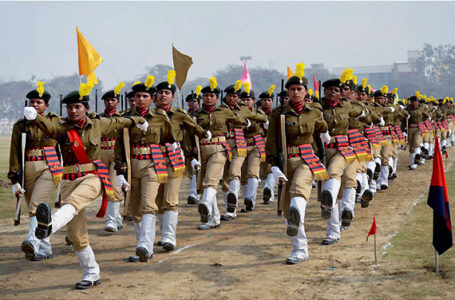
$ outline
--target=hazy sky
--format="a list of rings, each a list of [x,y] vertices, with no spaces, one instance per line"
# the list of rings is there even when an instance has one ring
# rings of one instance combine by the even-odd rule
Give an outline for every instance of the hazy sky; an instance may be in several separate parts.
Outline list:
[[[145,68],[157,64],[172,65],[171,44],[193,58],[194,64],[188,73],[190,79],[202,76],[211,76],[213,72],[230,64],[241,64],[239,56],[249,55],[253,58],[247,65],[277,68],[285,72],[287,64],[294,69],[295,63],[303,61],[308,67],[311,63],[323,63],[329,67],[391,64],[396,61],[406,61],[407,50],[421,49],[424,43],[437,44],[455,43],[455,2],[63,2],[0,2],[0,80],[30,79],[32,75],[46,79],[61,75],[69,75],[78,72],[76,26],[105,60],[96,70],[97,76],[103,80],[106,88],[112,88],[120,81],[145,73]]]

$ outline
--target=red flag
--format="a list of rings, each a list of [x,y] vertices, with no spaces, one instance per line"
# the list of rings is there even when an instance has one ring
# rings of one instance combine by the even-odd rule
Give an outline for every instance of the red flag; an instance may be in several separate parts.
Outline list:
[[[371,235],[375,235],[376,233],[376,221],[374,216],[373,222],[371,226],[370,230],[367,236],[366,241],[368,241],[368,237]]]
[[[452,230],[449,205],[449,201],[443,164],[441,152],[440,151],[439,140],[436,136],[433,163],[433,172],[430,187],[427,203],[433,210],[433,245],[437,252],[441,255],[453,245]]]
[[[315,93],[317,91],[319,91],[319,83],[316,78],[314,72],[313,75],[313,79],[314,89]]]

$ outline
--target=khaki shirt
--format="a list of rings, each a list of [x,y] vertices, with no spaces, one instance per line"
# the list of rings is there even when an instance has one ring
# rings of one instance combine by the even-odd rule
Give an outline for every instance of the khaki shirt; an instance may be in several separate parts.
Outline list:
[[[414,124],[418,124],[423,121],[427,120],[429,117],[429,116],[425,110],[422,108],[420,107],[414,110],[410,110],[409,114],[410,116],[408,122],[409,125]]]
[[[107,135],[101,137],[104,139],[110,138],[114,138],[114,139],[118,138],[118,135],[121,134],[121,130],[119,130],[119,131],[115,129],[107,134]],[[99,114],[100,117],[109,118],[116,117],[120,117],[124,115],[118,110],[116,110],[112,116],[110,116],[106,113],[104,112]]]
[[[261,126],[268,121],[268,118],[266,114],[261,109],[253,107],[251,111],[250,112],[255,115],[254,116],[253,118],[247,118],[250,120],[251,124],[248,128],[244,128],[244,134],[246,139],[252,138],[256,135],[260,134],[261,136],[265,136],[264,128]]]
[[[36,123],[22,119],[20,119],[15,123],[13,127],[10,148],[10,156],[8,177],[12,182],[14,184],[20,181],[20,177],[19,170],[22,158],[21,157],[21,134],[24,130],[25,125],[26,141],[26,150],[45,147],[55,147],[57,143],[57,140],[51,137],[38,127]],[[58,123],[60,118],[57,114],[50,112],[43,117],[52,123]]]
[[[64,165],[72,165],[79,162],[73,152],[72,145],[67,134],[68,130],[76,129],[80,136],[87,155],[90,161],[98,160],[100,159],[101,143],[101,137],[110,133],[114,130],[120,130],[125,127],[133,127],[139,123],[143,123],[144,119],[140,117],[128,117],[104,118],[98,116],[92,119],[87,117],[84,125],[82,129],[73,122],[67,118],[62,118],[57,122],[50,122],[46,119],[38,115],[36,120],[34,122],[48,135],[57,139],[61,149],[64,163]]]
[[[187,132],[191,135],[196,135],[200,138],[208,137],[206,131],[197,124],[189,115],[184,109],[171,107],[167,113],[169,119],[173,126],[174,131],[175,141],[179,142],[183,142],[184,130],[186,135]],[[157,108],[154,111],[158,113],[166,113],[162,110]]]
[[[346,101],[340,100],[334,108],[332,106],[324,102],[324,97],[323,100],[322,106],[323,110],[323,115],[324,119],[327,123],[329,129],[329,133],[331,136],[342,135],[347,135],[349,127],[349,118],[355,118],[361,115],[362,111],[363,111],[361,107],[357,106],[352,106],[350,102]]]
[[[228,129],[233,128],[243,128],[246,124],[245,118],[238,114],[232,111],[224,105],[220,105],[215,107],[211,114],[203,109],[205,108],[201,108],[196,111],[196,118],[197,124],[206,130],[210,131],[213,137],[218,135],[223,134],[227,135]]]
[[[278,166],[278,157],[281,147],[281,140],[280,117],[282,113],[285,117],[285,122],[286,142],[288,146],[296,146],[304,144],[313,144],[313,134],[326,132],[328,128],[326,122],[324,121],[322,112],[317,108],[311,105],[305,105],[305,106],[301,114],[297,114],[290,104],[285,104],[281,113],[281,107],[273,110],[269,117],[270,117],[267,141],[266,142],[266,154],[267,162],[274,166]]]

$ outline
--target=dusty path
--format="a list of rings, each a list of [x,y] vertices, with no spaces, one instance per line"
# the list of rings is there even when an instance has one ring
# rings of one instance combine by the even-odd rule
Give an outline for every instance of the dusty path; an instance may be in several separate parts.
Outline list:
[[[209,231],[197,231],[199,217],[196,207],[186,207],[186,181],[181,192],[181,208],[178,227],[178,250],[172,253],[165,253],[157,246],[153,260],[147,263],[130,263],[124,260],[135,251],[135,240],[132,225],[113,235],[104,232],[104,223],[95,217],[99,203],[94,203],[90,210],[88,221],[92,246],[101,269],[102,285],[86,291],[73,290],[74,283],[80,280],[81,272],[72,248],[64,245],[64,229],[52,237],[56,258],[43,262],[27,262],[19,248],[28,228],[27,219],[20,227],[13,227],[10,220],[0,220],[0,298],[28,299],[32,298],[131,299],[142,298],[165,299],[243,299],[302,298],[331,299],[362,298],[376,288],[381,288],[382,281],[390,279],[385,272],[374,272],[371,266],[373,259],[372,242],[366,243],[365,238],[374,216],[376,216],[378,227],[378,248],[383,249],[392,234],[398,230],[418,197],[427,193],[431,175],[432,161],[415,171],[407,170],[409,157],[407,151],[400,151],[398,170],[398,179],[391,183],[388,191],[379,193],[366,210],[357,205],[355,219],[350,229],[343,232],[341,241],[333,246],[322,246],[321,242],[325,235],[326,221],[321,219],[319,206],[315,198],[315,188],[308,206],[305,223],[309,244],[310,260],[297,266],[288,266],[283,263],[292,250],[285,232],[284,219],[276,217],[276,204],[269,206],[259,204],[252,214],[240,214],[237,220],[223,224],[222,228]],[[387,264],[379,257],[380,268],[387,269]],[[219,192],[220,211],[224,212],[222,200]],[[455,151],[452,147],[448,152],[452,157]],[[257,199],[263,199],[261,192]]]

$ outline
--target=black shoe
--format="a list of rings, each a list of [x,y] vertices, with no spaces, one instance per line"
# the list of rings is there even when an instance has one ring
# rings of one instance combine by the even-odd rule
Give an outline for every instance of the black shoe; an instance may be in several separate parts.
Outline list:
[[[175,246],[173,244],[169,243],[165,242],[167,243],[163,243],[162,248],[163,246],[163,249],[169,252],[174,250]]]
[[[377,181],[379,177],[381,168],[381,165],[378,163],[376,163],[376,164],[373,176],[373,180]]]
[[[39,239],[43,239],[47,237],[51,234],[52,230],[51,208],[50,207],[47,203],[43,202],[38,205],[36,212],[36,216],[38,223],[38,224],[35,230],[35,236]]]
[[[235,194],[231,192],[230,191],[227,195],[227,211],[231,213],[234,213],[237,206],[237,200]]]
[[[25,253],[25,257],[27,260],[31,260],[34,258],[35,254],[35,250],[32,243],[30,241],[26,240],[24,240],[21,245],[21,250]]]
[[[443,146],[441,150],[442,154],[445,155],[447,151],[446,152],[447,147],[445,146]]]
[[[253,210],[253,203],[252,199],[249,198],[245,198],[244,202],[245,206],[245,209],[249,212]]]
[[[388,185],[382,184],[381,185],[381,191],[387,190],[388,189]]]
[[[373,193],[368,189],[366,189],[363,194],[362,196],[362,200],[369,202],[370,201],[373,199]]]
[[[265,189],[264,187],[263,194],[263,203],[265,204],[269,204],[271,203],[270,200],[272,196],[272,191],[267,186]]]
[[[367,169],[367,175],[369,184],[370,183],[372,178],[373,178],[373,173],[371,169]]]
[[[414,164],[419,164],[421,160],[421,155],[420,154],[416,154],[414,161]]]
[[[351,222],[352,222],[353,216],[352,212],[349,210],[343,210],[341,217],[342,219],[341,225],[346,227],[350,226]]]
[[[287,221],[287,227],[286,231],[288,236],[296,236],[298,233],[300,222],[300,214],[297,208],[292,206],[290,206],[287,211],[286,217]]]
[[[298,264],[302,262],[308,261],[310,259],[307,257],[303,258],[303,259],[296,257],[290,257],[286,259],[286,264],[291,265]]]
[[[65,236],[65,242],[67,246],[72,246],[72,242],[69,240],[68,236]]]
[[[30,260],[33,261],[40,261],[50,259],[54,257],[54,254],[47,254],[45,255],[41,254],[37,254]]]
[[[333,205],[333,201],[332,196],[330,192],[326,190],[322,190],[320,198],[321,198],[321,207],[324,207],[330,210],[331,210]]]
[[[76,283],[75,286],[76,289],[87,289],[93,287],[91,286],[99,285],[101,283],[101,279],[99,279],[95,281],[83,280],[81,281]]]
[[[146,248],[141,247],[137,247],[136,250],[136,254],[139,258],[139,261],[142,262],[147,262],[149,258],[151,259],[153,258],[153,254],[149,255],[149,253]]]
[[[241,208],[240,212],[243,213],[249,213],[249,211],[245,208]]]
[[[321,216],[322,218],[327,220],[328,219],[331,217],[331,209],[326,208],[321,206]]]
[[[131,255],[133,256],[129,256],[128,261],[131,262],[139,262],[139,256],[135,255]]]
[[[397,178],[396,172],[395,174],[394,172],[391,176],[392,181],[393,180]]]
[[[200,222],[204,223],[208,222],[208,216],[200,216]]]
[[[198,207],[198,211],[201,217],[201,222],[204,217],[204,220],[208,220],[209,210],[207,206],[203,203],[199,203]]]
[[[163,244],[161,240],[157,242],[157,246],[163,246]]]
[[[189,205],[193,205],[198,204],[198,200],[195,198],[191,196],[188,196],[187,200],[187,204]]]
[[[221,221],[231,221],[235,219],[236,219],[236,217],[229,215],[222,215],[220,218]]]
[[[322,245],[332,245],[336,243],[338,243],[339,239],[340,238],[335,239],[331,238],[325,238],[324,240],[323,238]]]

